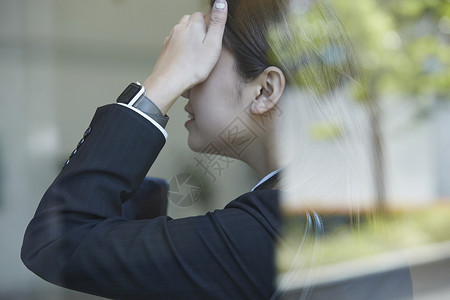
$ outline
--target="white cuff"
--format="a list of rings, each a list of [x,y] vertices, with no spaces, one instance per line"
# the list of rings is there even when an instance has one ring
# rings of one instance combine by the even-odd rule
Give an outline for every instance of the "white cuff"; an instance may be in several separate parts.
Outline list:
[[[130,109],[136,112],[145,118],[158,128],[161,131],[167,141],[167,139],[168,135],[166,131],[161,125],[146,114],[134,107],[126,104],[124,103],[115,103],[121,105]]]
[[[256,184],[251,191],[253,192],[256,188],[262,184],[273,176],[280,172],[280,169],[278,169],[272,172],[267,175]]]

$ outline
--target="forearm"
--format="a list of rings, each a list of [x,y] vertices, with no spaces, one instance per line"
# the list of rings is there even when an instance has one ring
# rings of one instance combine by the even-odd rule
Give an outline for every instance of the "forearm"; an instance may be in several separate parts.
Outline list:
[[[101,221],[111,218],[121,218],[122,212],[122,205],[138,188],[165,142],[164,135],[148,121],[127,108],[116,105],[110,105],[98,109],[90,126],[91,132],[70,162],[61,172],[44,195],[34,217],[26,231],[22,252],[22,258],[27,267],[42,276],[47,276],[46,280],[61,284],[61,272],[67,260],[87,233]]]

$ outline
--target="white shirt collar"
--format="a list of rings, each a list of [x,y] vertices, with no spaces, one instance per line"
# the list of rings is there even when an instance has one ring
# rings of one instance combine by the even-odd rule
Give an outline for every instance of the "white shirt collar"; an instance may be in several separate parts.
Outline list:
[[[253,191],[259,186],[269,179],[281,171],[280,170],[279,168],[278,170],[276,170],[270,173],[263,178],[255,185],[251,191]]]

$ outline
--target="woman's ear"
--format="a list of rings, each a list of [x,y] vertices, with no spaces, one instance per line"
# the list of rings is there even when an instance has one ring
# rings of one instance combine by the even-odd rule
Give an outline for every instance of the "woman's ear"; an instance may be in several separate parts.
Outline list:
[[[281,97],[283,93],[285,86],[285,78],[283,72],[277,67],[271,66],[267,68],[261,73],[255,81],[256,88],[258,88],[257,95],[254,99],[250,107],[250,113],[258,115],[264,114],[269,111],[277,104]]]

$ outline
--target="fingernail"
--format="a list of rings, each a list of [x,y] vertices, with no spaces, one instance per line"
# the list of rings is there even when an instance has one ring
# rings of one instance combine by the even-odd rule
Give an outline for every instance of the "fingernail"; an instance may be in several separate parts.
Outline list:
[[[220,10],[224,10],[226,6],[226,0],[216,0],[215,5],[216,9]]]

